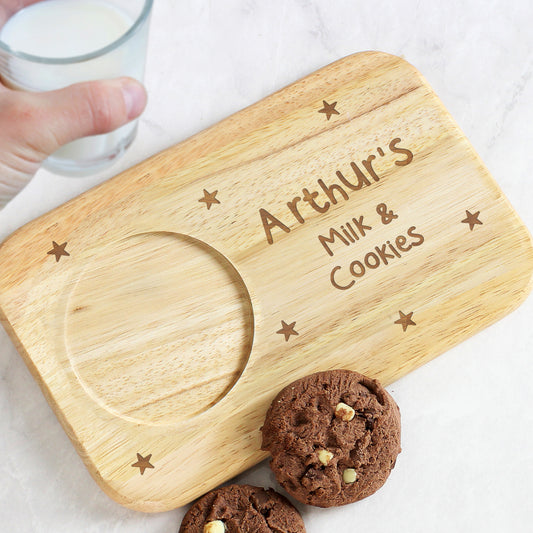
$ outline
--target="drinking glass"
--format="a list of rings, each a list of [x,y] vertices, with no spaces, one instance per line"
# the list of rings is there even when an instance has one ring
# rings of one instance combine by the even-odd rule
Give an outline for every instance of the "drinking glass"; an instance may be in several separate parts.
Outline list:
[[[74,55],[67,49],[58,57],[43,57],[26,53],[12,48],[0,38],[0,76],[4,84],[13,89],[29,91],[45,91],[58,89],[79,82],[128,76],[143,82],[149,23],[153,0],[92,0],[117,10],[127,20],[124,32],[120,37],[103,47],[81,55]],[[133,141],[137,131],[137,120],[109,133],[87,137],[72,142],[60,148],[47,159],[43,166],[52,172],[73,176],[83,176],[105,168],[123,154]],[[57,19],[53,21],[53,26],[45,30],[51,34],[65,23],[58,8]],[[68,0],[71,4],[87,0]],[[92,23],[89,16],[86,24]],[[26,4],[37,4],[28,0]]]

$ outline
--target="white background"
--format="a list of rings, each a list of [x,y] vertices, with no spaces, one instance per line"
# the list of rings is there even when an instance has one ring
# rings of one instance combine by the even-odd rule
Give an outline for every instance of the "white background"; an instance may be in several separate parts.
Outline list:
[[[353,52],[376,49],[402,55],[421,70],[461,126],[528,227],[533,229],[533,30],[533,5],[530,0],[425,1],[325,0],[156,0],[152,21],[146,80],[150,102],[141,122],[138,138],[126,156],[109,171],[89,178],[71,179],[40,171],[32,183],[0,213],[0,238],[4,238],[19,226],[154,153],[181,140],[324,65]],[[374,533],[533,532],[533,326],[533,297],[521,308],[488,329],[389,387],[403,414],[403,451],[386,486],[369,499],[343,508],[324,510],[300,507],[309,533],[370,531]],[[90,477],[5,332],[0,329],[0,532],[78,532],[151,533],[176,532],[185,509],[154,515],[130,511],[109,500]],[[275,486],[266,462],[239,477],[237,481]]]

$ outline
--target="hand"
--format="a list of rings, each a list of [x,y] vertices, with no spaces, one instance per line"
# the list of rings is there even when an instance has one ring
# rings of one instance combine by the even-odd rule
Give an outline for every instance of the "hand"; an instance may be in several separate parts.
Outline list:
[[[138,82],[130,78],[121,78],[113,80],[84,82],[54,91],[37,93],[12,90],[0,84],[0,209],[28,183],[46,158],[64,144],[85,136],[107,133],[138,117],[145,108],[147,98],[145,88]]]

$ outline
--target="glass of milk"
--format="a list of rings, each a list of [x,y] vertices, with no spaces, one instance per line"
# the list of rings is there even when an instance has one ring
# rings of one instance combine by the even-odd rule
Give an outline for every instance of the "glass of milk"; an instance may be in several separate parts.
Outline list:
[[[0,75],[5,85],[14,89],[30,91],[44,91],[58,89],[78,82],[127,76],[143,81],[149,21],[153,0],[23,0],[19,2],[10,2],[20,7],[13,13],[8,13],[9,19],[0,21]],[[44,165],[50,171],[65,175],[80,176],[95,172],[109,165],[126,150],[135,138],[137,126],[136,120],[111,133],[83,138],[65,145],[47,159]]]

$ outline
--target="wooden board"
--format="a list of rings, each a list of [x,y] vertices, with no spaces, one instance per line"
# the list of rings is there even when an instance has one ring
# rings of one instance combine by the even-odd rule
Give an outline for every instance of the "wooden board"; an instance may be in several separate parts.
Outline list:
[[[533,261],[531,237],[473,149],[422,76],[404,60],[383,53],[371,52],[349,56],[286,88],[188,140],[157,155],[23,227],[0,246],[0,303],[3,326],[7,329],[93,477],[108,495],[128,507],[145,511],[160,511],[180,506],[263,459],[259,429],[271,399],[285,384],[308,373],[331,368],[352,368],[389,383],[490,324],[518,306],[530,290]]]

